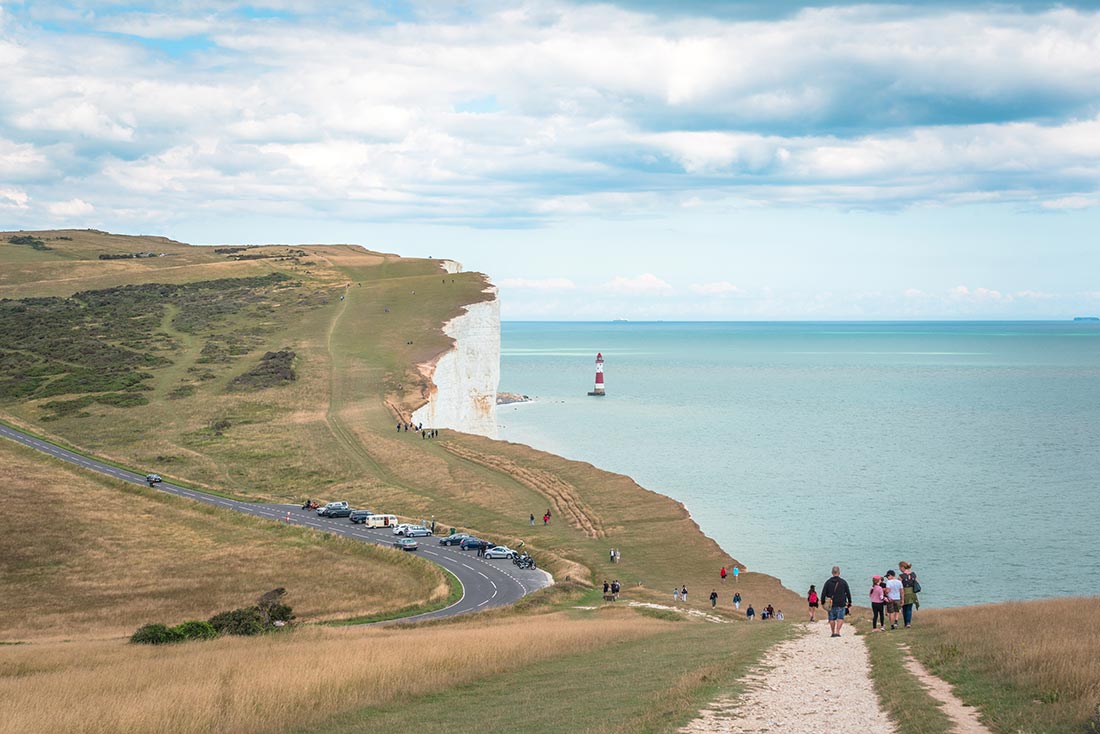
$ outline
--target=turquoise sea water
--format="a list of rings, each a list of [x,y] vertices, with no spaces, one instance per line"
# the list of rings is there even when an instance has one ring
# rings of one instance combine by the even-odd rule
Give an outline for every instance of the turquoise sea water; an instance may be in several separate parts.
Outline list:
[[[921,603],[942,606],[1064,595],[1095,594],[1100,557],[1100,324],[1087,322],[783,323],[584,323],[506,322],[502,328],[502,390],[535,396],[536,403],[500,407],[501,436],[632,476],[642,485],[683,502],[704,531],[750,569],[773,574],[797,592],[824,581],[837,562],[859,596],[872,575],[910,560],[924,585]],[[596,351],[604,353],[607,397],[591,398]]]

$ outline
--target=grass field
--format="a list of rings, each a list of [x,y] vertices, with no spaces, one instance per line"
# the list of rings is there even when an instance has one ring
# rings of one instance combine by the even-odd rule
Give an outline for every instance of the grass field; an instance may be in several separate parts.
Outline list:
[[[127,636],[143,623],[160,622],[172,624],[191,619],[205,619],[224,610],[252,604],[260,594],[279,586],[289,589],[288,602],[302,622],[368,615],[446,599],[451,588],[437,566],[389,549],[273,523],[178,498],[78,470],[7,441],[0,441],[0,485],[5,488],[5,500],[0,507],[0,641],[52,640]]]
[[[1087,731],[1086,722],[1094,718],[1093,731],[1100,730],[1097,707],[1100,703],[1100,596],[978,606],[920,613],[918,625],[907,631],[904,640],[931,672],[953,684],[956,694],[966,703],[980,708],[983,721],[997,734],[1032,732],[1036,734],[1079,734]]]
[[[623,664],[645,650],[635,644],[642,639],[655,639],[654,652],[671,652],[679,646],[681,658],[697,652],[716,676],[726,675],[747,659],[760,643],[721,655],[705,651],[719,640],[731,645],[739,639],[736,631],[713,638],[698,631],[688,633],[677,646],[666,638],[678,626],[628,613],[585,617],[558,614],[540,617],[537,624],[525,618],[498,620],[491,625],[474,622],[414,630],[316,628],[258,639],[225,639],[152,649],[107,640],[7,648],[0,659],[0,732],[81,732],[89,734],[128,732],[270,732],[322,726],[337,712],[389,706],[406,706],[420,697],[475,684],[498,689],[504,677],[524,670],[536,673],[550,661],[586,658],[596,661],[617,659]],[[667,683],[683,678],[686,659],[679,659],[665,668],[639,676],[669,702],[695,686],[685,682],[682,691],[661,691]],[[579,689],[596,698],[605,684],[590,676],[581,676],[574,685],[541,692],[542,706],[552,701],[564,710]],[[465,712],[455,711],[449,717],[423,719],[435,726],[457,722]],[[43,700],[65,701],[65,705],[42,706]],[[386,731],[372,720],[369,731]],[[551,666],[551,670],[564,670],[568,663]]]

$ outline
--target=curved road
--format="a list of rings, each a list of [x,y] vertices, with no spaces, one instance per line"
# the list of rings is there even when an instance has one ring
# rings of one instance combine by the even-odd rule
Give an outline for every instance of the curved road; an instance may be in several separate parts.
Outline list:
[[[473,551],[460,551],[455,547],[438,545],[435,537],[417,538],[420,548],[417,553],[454,574],[464,590],[460,600],[446,608],[394,621],[417,621],[452,616],[510,604],[532,592],[550,585],[552,578],[542,570],[521,570],[509,561],[479,559]],[[155,487],[167,493],[276,521],[295,524],[380,545],[390,546],[395,537],[389,528],[369,528],[351,523],[345,518],[324,518],[309,510],[303,510],[297,505],[248,503],[232,500],[161,482]],[[0,435],[83,468],[136,484],[146,484],[144,475],[122,469],[90,458],[0,424]]]

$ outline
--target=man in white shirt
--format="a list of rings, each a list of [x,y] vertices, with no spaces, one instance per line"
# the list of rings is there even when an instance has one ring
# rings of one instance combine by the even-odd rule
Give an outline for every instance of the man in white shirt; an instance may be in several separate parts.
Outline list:
[[[895,571],[889,570],[886,574],[886,600],[885,611],[891,623],[891,630],[896,629],[903,596],[903,585],[900,579],[897,578]]]

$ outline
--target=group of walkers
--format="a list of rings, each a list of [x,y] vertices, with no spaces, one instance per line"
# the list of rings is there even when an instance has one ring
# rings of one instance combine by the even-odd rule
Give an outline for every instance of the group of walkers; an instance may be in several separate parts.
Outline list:
[[[439,429],[425,429],[422,423],[414,424],[410,422],[402,423],[396,423],[396,429],[398,433],[407,432],[411,429],[415,433],[419,433],[423,439],[436,438],[439,436]]]
[[[914,610],[920,607],[918,595],[922,588],[910,563],[904,561],[900,561],[897,572],[890,568],[883,576],[876,575],[872,577],[872,584],[869,593],[873,614],[872,631],[882,631],[886,629],[886,619],[890,620],[890,630],[898,629],[899,615],[905,628],[911,628]]]
[[[619,581],[616,579],[609,583],[606,579],[603,583],[603,592],[605,599],[617,600],[617,596],[621,590],[621,586]]]
[[[885,630],[886,620],[890,620],[890,630],[898,629],[899,613],[905,628],[911,627],[914,610],[920,606],[918,597],[921,587],[911,564],[900,560],[897,571],[890,569],[883,575],[873,575],[869,594],[873,615],[872,632]],[[807,594],[809,621],[815,622],[817,609],[827,601],[829,605],[828,618],[831,636],[839,638],[846,614],[852,606],[852,595],[847,581],[841,577],[839,567],[834,565],[831,577],[823,584],[820,597],[812,584]]]

